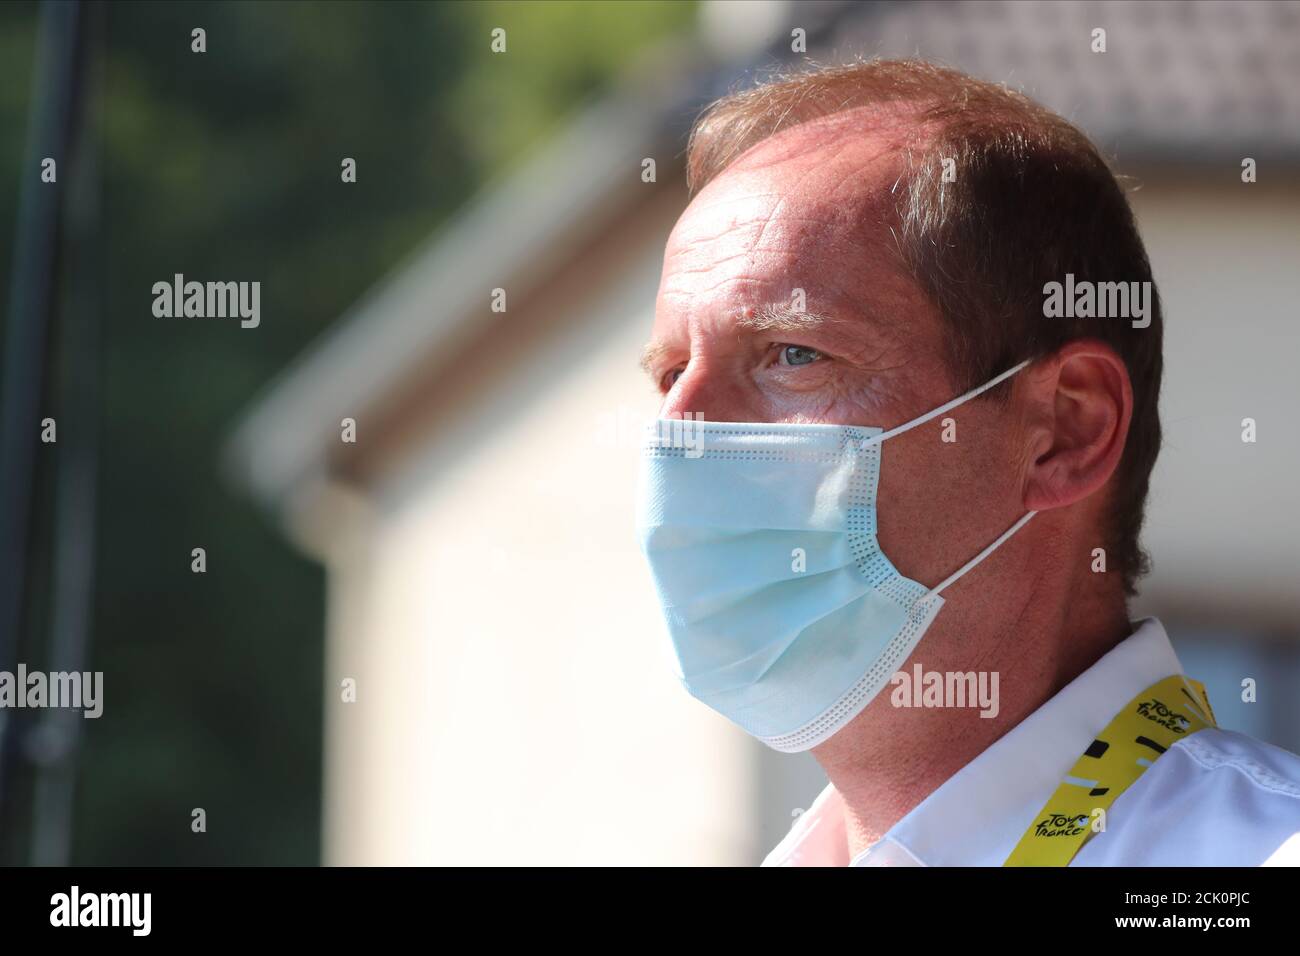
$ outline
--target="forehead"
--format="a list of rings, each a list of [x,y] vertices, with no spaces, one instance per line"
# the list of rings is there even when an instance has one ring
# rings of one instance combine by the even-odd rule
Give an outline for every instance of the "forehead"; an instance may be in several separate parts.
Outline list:
[[[674,227],[666,249],[656,322],[660,335],[671,333],[670,325],[699,314],[719,317],[771,302],[790,301],[795,288],[803,289],[810,304],[852,312],[852,304],[869,299],[878,308],[914,298],[920,291],[902,269],[894,244],[896,191],[903,168],[902,148],[911,127],[901,121],[881,119],[876,111],[851,111],[791,128],[752,147],[701,190]]]

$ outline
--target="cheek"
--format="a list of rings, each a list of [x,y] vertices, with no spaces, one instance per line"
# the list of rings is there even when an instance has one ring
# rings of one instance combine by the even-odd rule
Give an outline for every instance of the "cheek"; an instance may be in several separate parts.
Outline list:
[[[852,419],[843,417],[833,374],[814,365],[790,368],[772,365],[760,367],[745,375],[753,394],[764,411],[761,420],[777,422],[850,424]]]
[[[945,442],[941,418],[884,443],[878,500],[878,539],[882,549],[901,574],[932,587],[993,541],[1004,530],[1017,493],[1014,470],[1004,436],[982,431],[966,419],[956,419],[955,441]]]
[[[953,470],[925,425],[911,432],[885,442],[883,447],[877,506],[878,541],[885,554],[902,575],[930,586],[937,582],[934,549],[929,544],[944,533],[943,513],[953,499],[955,488],[947,487]]]
[[[874,389],[864,382],[862,374],[854,370],[847,370],[835,363],[828,362],[823,370],[812,366],[795,375],[786,370],[771,370],[762,388],[774,421],[799,421],[811,423],[876,426],[883,420],[882,402],[888,398],[878,388]]]

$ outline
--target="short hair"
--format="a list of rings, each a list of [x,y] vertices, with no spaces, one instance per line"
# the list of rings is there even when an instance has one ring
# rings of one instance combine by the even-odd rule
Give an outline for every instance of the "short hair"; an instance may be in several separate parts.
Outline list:
[[[1162,373],[1162,319],[1159,297],[1153,282],[1148,326],[1139,329],[1117,318],[1044,318],[1045,285],[1072,273],[1077,282],[1152,282],[1150,264],[1126,198],[1114,174],[1087,136],[1061,117],[1015,91],[919,60],[867,60],[845,66],[779,74],[764,84],[720,98],[701,115],[691,132],[687,158],[688,187],[697,191],[753,145],[791,126],[861,107],[879,107],[894,126],[900,113],[910,124],[902,145],[903,175],[894,193],[898,249],[905,267],[934,302],[949,329],[946,362],[962,390],[970,389],[1023,360],[1043,356],[1078,338],[1093,337],[1109,343],[1123,359],[1132,382],[1134,406],[1125,448],[1114,477],[1109,525],[1103,532],[1110,569],[1120,571],[1127,596],[1151,564],[1139,541],[1150,477],[1162,441],[1158,402]],[[943,159],[955,161],[955,181],[944,182]],[[880,112],[864,110],[864,130],[872,129]]]

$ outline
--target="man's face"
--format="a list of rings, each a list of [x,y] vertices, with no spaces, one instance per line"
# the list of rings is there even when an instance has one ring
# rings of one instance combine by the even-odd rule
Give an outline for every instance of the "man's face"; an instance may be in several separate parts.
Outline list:
[[[895,251],[891,192],[901,172],[897,126],[864,136],[862,122],[849,113],[790,129],[756,146],[704,188],[681,217],[668,240],[646,368],[663,394],[662,417],[693,416],[709,421],[853,424],[891,428],[955,397],[956,387],[944,360],[945,328],[935,306],[903,268]],[[1022,512],[1003,405],[975,403],[956,408],[957,442],[940,442],[940,420],[885,442],[881,475],[879,541],[901,572],[931,586],[955,568],[956,556],[975,554]],[[796,313],[798,290],[804,290],[804,311]]]

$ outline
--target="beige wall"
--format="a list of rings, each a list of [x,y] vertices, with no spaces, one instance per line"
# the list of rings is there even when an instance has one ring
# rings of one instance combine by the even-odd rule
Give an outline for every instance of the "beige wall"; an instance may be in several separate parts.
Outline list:
[[[1138,606],[1251,627],[1300,633],[1300,423],[1300,189],[1279,184],[1286,178],[1275,168],[1257,184],[1243,185],[1231,164],[1196,181],[1146,172],[1133,201],[1166,311],[1165,386],[1160,405],[1166,439],[1154,474],[1146,540],[1156,566]],[[1243,444],[1241,421],[1248,416],[1258,421],[1258,442]]]
[[[634,536],[635,419],[654,413],[654,394],[635,366],[653,307],[663,235],[654,233],[599,298],[579,305],[570,324],[512,378],[514,385],[466,413],[433,447],[378,487],[356,557],[331,576],[331,695],[343,673],[359,674],[358,703],[329,702],[326,850],[329,863],[712,864],[746,862],[756,853],[750,789],[753,751],[746,737],[683,693],[671,675],[658,612]]]

